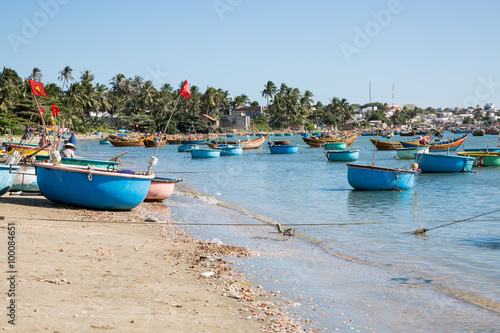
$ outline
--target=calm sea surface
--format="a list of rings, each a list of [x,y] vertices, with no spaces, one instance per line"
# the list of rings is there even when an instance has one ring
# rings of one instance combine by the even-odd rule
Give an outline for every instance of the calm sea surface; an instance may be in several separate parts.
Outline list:
[[[296,301],[297,314],[313,319],[325,331],[343,330],[393,332],[495,331],[500,329],[500,211],[430,231],[424,237],[410,234],[418,228],[430,228],[473,217],[500,209],[497,192],[500,175],[500,167],[473,168],[472,173],[434,174],[419,174],[413,189],[403,192],[354,190],[348,185],[345,162],[327,162],[322,148],[308,148],[299,135],[279,139],[289,139],[300,146],[298,154],[273,155],[266,149],[244,151],[243,156],[223,156],[218,159],[191,159],[189,154],[177,152],[177,146],[172,145],[160,148],[157,155],[159,162],[154,169],[158,177],[185,178],[184,184],[210,196],[245,209],[250,213],[243,214],[241,208],[229,209],[176,194],[164,204],[177,220],[202,223],[233,223],[232,227],[199,226],[190,230],[198,236],[262,250],[271,254],[266,258],[257,258],[240,264],[240,268],[269,290],[279,290],[278,294]],[[154,148],[134,147],[118,148],[92,141],[78,143],[77,155],[106,159],[125,151],[129,152],[122,159],[135,164],[123,164],[123,168],[146,170],[148,157],[154,153]],[[395,151],[376,151],[374,165],[407,168],[414,161],[397,159]],[[262,219],[268,219],[283,223],[308,239],[297,237],[284,242],[274,228],[266,226]],[[361,149],[358,163],[371,164],[374,152],[369,137],[360,137],[351,148]],[[497,146],[497,136],[488,135],[483,137],[467,137],[465,148]],[[253,218],[252,214],[262,215],[261,220]]]

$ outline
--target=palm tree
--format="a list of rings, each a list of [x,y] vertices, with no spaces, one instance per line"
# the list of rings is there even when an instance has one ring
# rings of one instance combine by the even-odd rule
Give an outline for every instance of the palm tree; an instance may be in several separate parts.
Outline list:
[[[275,85],[272,81],[268,81],[265,86],[264,90],[262,92],[261,90],[262,97],[266,97],[267,101],[267,107],[269,107],[269,98],[273,98],[277,91],[277,87]]]
[[[82,83],[85,82],[85,83],[89,83],[91,84],[94,79],[94,75],[88,70],[86,70],[83,72],[80,73],[82,74],[80,78]]]
[[[59,75],[59,80],[63,81],[62,86],[63,91],[64,89],[65,84],[67,86],[69,81],[74,81],[74,79],[72,76],[72,70],[69,66],[65,66],[65,68],[61,71],[59,72],[60,76]]]
[[[0,111],[7,113],[9,109],[19,98],[22,94],[23,83],[21,79],[15,71],[9,68],[4,67],[2,72],[0,74]]]
[[[34,67],[32,72],[29,76],[28,78],[35,81],[41,81],[41,80],[43,76],[40,69],[36,67]]]

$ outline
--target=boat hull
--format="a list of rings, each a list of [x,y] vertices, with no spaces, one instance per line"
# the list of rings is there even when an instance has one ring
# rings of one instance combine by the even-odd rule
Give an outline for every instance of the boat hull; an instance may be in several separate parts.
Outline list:
[[[423,154],[415,154],[415,160],[422,172],[465,172],[470,171],[472,167],[474,162],[474,158],[470,157],[453,155],[448,155],[425,153]]]
[[[173,193],[175,188],[175,184],[182,180],[175,179],[155,177],[151,182],[150,188],[144,201],[153,202],[159,202],[168,199]]]
[[[200,146],[193,144],[183,144],[178,147],[178,152],[190,152],[192,150],[196,150],[200,149]]]
[[[115,161],[109,161],[97,160],[82,158],[72,158],[62,157],[60,163],[60,164],[65,165],[70,165],[85,166],[85,167],[89,166],[99,168],[104,168],[110,171],[114,170],[118,170],[119,166],[119,162]],[[42,162],[50,162],[50,159],[46,156],[37,156],[35,160]]]
[[[241,155],[243,154],[243,149],[241,145],[237,146],[233,145],[219,145],[217,149],[218,150],[220,151],[220,155],[222,156]]]
[[[454,151],[458,149],[464,142],[468,135],[464,135],[463,137],[445,142],[431,144],[429,145],[421,144],[417,141],[418,142],[411,142],[401,141],[402,146],[405,148],[429,147],[429,150],[435,152],[450,151]]]
[[[416,171],[410,170],[380,167],[356,164],[347,164],[348,168],[348,173],[347,175],[349,184],[355,189],[370,190],[407,190],[412,188],[414,184]]]
[[[397,155],[399,159],[415,159],[415,153],[426,153],[430,152],[428,147],[420,147],[418,148],[401,148],[397,149]]]
[[[494,153],[474,152],[458,152],[460,153],[456,153],[460,156],[466,156],[475,158],[474,162],[474,166],[500,166],[500,154],[498,153]]]
[[[329,161],[356,161],[359,157],[359,150],[335,150],[333,151],[329,151],[325,153]]]
[[[158,147],[163,147],[165,146],[167,142],[166,140],[162,140],[150,139],[145,139],[144,142],[144,146],[147,147],[155,147],[160,146]]]
[[[345,142],[348,147],[352,145],[357,139],[360,136],[361,132],[358,133],[350,136],[345,137],[323,138],[312,137],[308,138],[306,137],[302,137],[303,141],[311,147],[315,148],[319,147],[323,147],[326,143],[334,143]]]
[[[400,143],[396,142],[392,142],[388,141],[388,142],[378,140],[370,138],[370,140],[375,146],[378,150],[395,150],[403,148],[403,145]]]
[[[211,149],[212,150],[201,149],[197,149],[199,150],[191,150],[191,154],[192,158],[216,158],[220,157],[220,151]]]
[[[337,142],[333,143],[325,143],[323,148],[326,150],[345,150],[347,146],[347,143],[343,142]]]
[[[101,171],[75,166],[57,166],[47,163],[36,163],[38,185],[43,195],[50,200],[56,202],[88,209],[103,210],[130,210],[138,206],[145,199],[150,187],[151,181],[154,175],[135,175],[127,173]]]
[[[16,176],[16,172],[19,170],[19,166],[0,165],[0,196],[8,192],[11,188],[14,182]]]
[[[298,152],[298,146],[296,145],[275,145],[269,147],[271,154],[293,154]]]
[[[107,144],[111,144],[111,142],[109,140],[105,139],[101,140],[99,140],[99,143],[102,144],[106,145]]]
[[[39,193],[40,191],[37,181],[37,177],[34,165],[24,165],[20,164],[18,172],[15,177],[13,184],[10,190],[13,191],[17,191]]]

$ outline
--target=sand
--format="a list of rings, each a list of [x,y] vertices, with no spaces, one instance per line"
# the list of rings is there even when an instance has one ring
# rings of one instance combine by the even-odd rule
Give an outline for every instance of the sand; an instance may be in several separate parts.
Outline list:
[[[5,195],[0,198],[0,236],[4,245],[8,240],[8,223],[15,224],[15,281],[15,325],[9,324],[4,309],[0,321],[1,329],[19,332],[84,332],[99,331],[134,332],[303,332],[301,325],[290,320],[285,309],[262,288],[248,284],[240,273],[234,271],[225,257],[241,257],[253,255],[250,251],[236,246],[220,245],[190,239],[182,230],[161,221],[145,222],[150,204],[146,203],[129,212],[102,212],[79,209],[53,203],[42,196],[17,196]],[[5,246],[0,254],[2,292],[9,287],[8,275],[7,250]],[[4,292],[2,310],[9,306],[10,300]]]

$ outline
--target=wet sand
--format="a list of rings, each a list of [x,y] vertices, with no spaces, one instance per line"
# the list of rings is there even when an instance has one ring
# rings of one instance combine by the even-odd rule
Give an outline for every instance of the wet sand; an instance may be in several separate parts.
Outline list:
[[[5,314],[0,322],[2,329],[26,332],[81,332],[111,330],[118,332],[301,332],[305,331],[300,324],[291,320],[281,302],[260,287],[251,285],[223,258],[230,257],[248,257],[256,254],[242,247],[215,244],[191,239],[179,228],[167,225],[161,220],[146,222],[148,212],[155,204],[144,203],[130,212],[99,212],[73,208],[53,203],[42,196],[11,196],[7,194],[0,198],[0,228],[2,237],[6,240],[8,236],[7,225],[14,222],[16,247],[15,327],[8,323]],[[8,286],[7,253],[1,253],[3,289]],[[7,307],[10,301],[5,294],[3,308]]]

